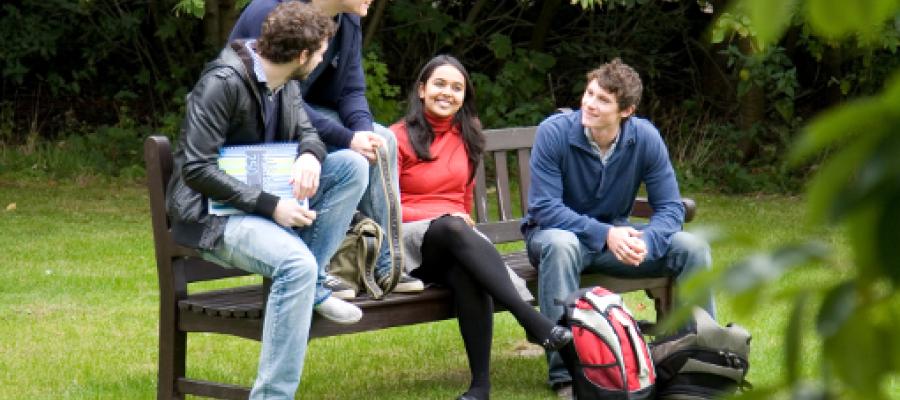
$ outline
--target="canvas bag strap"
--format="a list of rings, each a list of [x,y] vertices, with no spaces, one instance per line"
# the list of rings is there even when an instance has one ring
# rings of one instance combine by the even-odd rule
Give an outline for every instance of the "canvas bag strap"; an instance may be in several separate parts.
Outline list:
[[[385,294],[392,292],[396,286],[404,269],[403,260],[402,237],[401,228],[402,224],[400,212],[400,205],[398,196],[392,184],[390,164],[387,158],[386,150],[382,147],[378,147],[376,153],[376,161],[378,164],[380,173],[379,178],[381,184],[380,186],[384,193],[387,204],[387,226],[381,227],[384,231],[388,244],[391,262],[391,271],[387,286],[383,288]]]
[[[356,262],[357,262],[356,269],[358,274],[357,281],[361,283],[369,294],[375,299],[380,299],[386,294],[378,285],[374,275],[374,271],[382,242],[382,231],[378,225],[372,220],[368,218],[363,218],[354,227],[355,233],[359,236]]]

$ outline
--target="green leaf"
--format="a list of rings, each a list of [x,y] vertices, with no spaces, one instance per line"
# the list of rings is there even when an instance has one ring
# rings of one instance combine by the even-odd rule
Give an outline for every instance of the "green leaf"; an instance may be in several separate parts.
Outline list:
[[[490,35],[490,42],[489,46],[490,48],[498,59],[505,60],[508,56],[512,54],[512,46],[510,38],[508,36],[497,33]]]
[[[883,277],[882,262],[879,258],[879,251],[877,247],[879,243],[875,227],[880,221],[882,215],[880,206],[871,204],[854,211],[852,215],[846,221],[846,235],[853,250],[854,262],[857,272],[857,279],[860,285],[866,286],[878,281]],[[890,244],[892,249],[897,244]]]
[[[896,336],[896,332],[890,332],[878,325],[874,307],[861,307],[843,323],[835,334],[824,339],[824,355],[828,359],[831,369],[844,384],[847,389],[855,393],[859,398],[874,399],[882,399],[886,397],[879,390],[890,371],[890,357],[885,352],[885,342]]]
[[[900,104],[900,70],[891,76],[887,81],[884,92],[882,94],[883,101],[889,105],[895,105]],[[895,106],[889,110],[895,115],[900,112]],[[898,13],[898,18],[900,18],[900,13]]]
[[[874,236],[877,241],[875,248],[876,260],[880,261],[872,266],[881,270],[881,275],[886,276],[894,283],[895,287],[900,286],[900,256],[895,247],[900,241],[900,206],[900,188],[897,184],[900,180],[893,178],[894,186],[884,187],[881,191],[886,192],[893,189],[893,194],[883,194],[879,197],[884,199],[881,209],[883,214],[876,222]],[[895,146],[894,158],[900,160],[900,146]]]
[[[749,316],[757,310],[758,306],[770,300],[770,297],[765,295],[761,286],[756,286],[733,296],[733,305],[735,312],[738,316],[745,317]]]
[[[790,24],[793,15],[796,11],[796,0],[741,0],[740,7],[746,10],[752,25],[755,29],[757,38],[763,43],[768,44],[777,43],[778,41]]]
[[[800,364],[802,345],[802,322],[805,309],[810,295],[806,292],[801,292],[795,299],[786,331],[785,338],[785,365],[787,372],[787,382],[788,386],[793,386],[797,383],[800,376]]]
[[[202,19],[204,15],[205,11],[205,0],[180,0],[174,5],[173,10],[178,17],[182,12],[192,15],[197,18]]]
[[[713,29],[712,33],[711,42],[715,44],[723,42],[726,33],[726,29],[720,28],[717,23],[716,28]]]
[[[798,164],[832,144],[840,140],[844,140],[854,137],[867,130],[880,125],[883,117],[888,111],[884,105],[883,99],[870,97],[858,100],[839,107],[828,110],[811,121],[800,138],[793,146],[789,159],[792,164]]]
[[[714,288],[714,287],[721,278],[722,270],[718,269],[697,272],[687,279],[681,282],[675,287],[676,293],[675,297],[678,298],[677,307],[668,314],[666,319],[656,327],[659,332],[673,332],[681,327],[687,321],[691,318],[693,307],[700,305],[708,300],[707,293]]]
[[[851,180],[874,146],[874,140],[862,140],[853,143],[849,146],[842,149],[830,158],[816,173],[812,179],[807,190],[807,201],[809,212],[809,218],[814,222],[834,221],[843,213],[843,209],[835,199],[841,196],[845,195],[844,191]]]
[[[819,242],[808,242],[803,244],[787,246],[770,253],[762,253],[754,255],[733,266],[726,271],[719,282],[722,290],[733,294],[737,294],[779,278],[784,272],[800,264],[815,260],[824,259],[829,252],[828,247]]]
[[[826,400],[834,396],[829,396],[825,389],[802,382],[799,382],[792,387],[791,400]]]
[[[857,0],[853,1],[837,0],[807,0],[807,18],[813,30],[819,34],[828,38],[837,39],[855,32],[861,33],[863,37],[871,37],[881,29],[882,23],[889,19],[893,18],[898,7],[898,2],[894,0]]]
[[[845,281],[828,291],[818,314],[816,324],[818,333],[823,337],[832,337],[853,313],[856,309],[858,302],[855,281]]]
[[[894,190],[900,177],[900,143],[893,134],[883,129],[868,132],[866,136],[848,145],[846,151],[851,151],[853,147],[860,147],[859,153],[865,153],[865,158],[861,159],[858,165],[854,164],[843,166],[853,173],[847,181],[832,181],[831,183],[837,190],[831,198],[828,213],[830,219],[839,220],[861,208],[873,203],[878,203]]]
[[[788,99],[778,99],[774,105],[776,110],[782,118],[786,121],[790,121],[794,114],[794,104],[792,100]]]
[[[531,57],[529,62],[540,72],[544,72],[550,69],[556,63],[556,59],[552,56],[548,54],[536,51],[532,51],[527,54]]]

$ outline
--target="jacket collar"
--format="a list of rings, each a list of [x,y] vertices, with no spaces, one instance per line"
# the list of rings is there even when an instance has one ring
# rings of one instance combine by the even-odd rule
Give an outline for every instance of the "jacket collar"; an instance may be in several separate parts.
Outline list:
[[[568,131],[568,141],[571,146],[578,148],[588,153],[595,154],[592,147],[584,133],[585,128],[581,121],[582,112],[579,110],[566,115],[570,125]],[[633,118],[629,117],[623,121],[617,144],[617,151],[629,147],[634,144],[635,140],[636,130]]]
[[[249,51],[246,47],[246,40],[240,39],[232,42],[221,51],[218,57],[207,65],[204,71],[204,74],[214,69],[221,68],[228,68],[236,71],[247,88],[252,93],[257,105],[257,115],[258,121],[261,125],[264,118],[262,111],[262,96],[258,87],[253,70],[253,62]]]

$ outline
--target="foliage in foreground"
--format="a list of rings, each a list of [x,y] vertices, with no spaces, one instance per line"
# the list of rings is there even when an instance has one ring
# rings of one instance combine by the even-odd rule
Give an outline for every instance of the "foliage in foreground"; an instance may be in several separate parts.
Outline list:
[[[828,156],[809,184],[807,204],[812,222],[818,225],[839,225],[845,227],[851,249],[853,270],[847,277],[826,285],[811,280],[777,293],[793,303],[784,341],[784,379],[745,394],[742,398],[769,398],[778,395],[802,399],[848,398],[883,399],[896,392],[889,388],[891,380],[900,370],[900,345],[895,339],[900,327],[900,256],[895,247],[900,240],[900,140],[894,129],[900,124],[900,69],[877,95],[857,99],[819,114],[809,122],[792,148],[791,159],[795,166],[823,152]],[[752,29],[754,38],[762,46],[770,46],[778,41],[795,17],[805,21],[809,29],[829,41],[854,40],[864,45],[873,45],[886,23],[893,29],[900,19],[900,0],[869,0],[854,2],[838,2],[823,0],[739,0],[725,16],[732,18],[736,15]],[[829,248],[816,241],[782,246],[769,254],[760,254],[719,273],[703,277],[693,285],[711,285],[733,295],[744,315],[759,315],[772,294],[769,288],[792,268],[819,269],[828,258]],[[802,321],[812,315],[815,319],[816,348],[824,358],[812,377],[802,374],[806,335]],[[813,298],[823,298],[821,304],[813,304]]]

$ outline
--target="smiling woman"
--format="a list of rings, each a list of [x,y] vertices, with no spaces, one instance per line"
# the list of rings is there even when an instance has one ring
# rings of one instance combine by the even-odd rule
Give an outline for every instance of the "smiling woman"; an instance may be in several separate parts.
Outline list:
[[[509,310],[521,326],[547,350],[556,350],[571,341],[571,333],[540,314],[522,299],[500,255],[490,241],[474,228],[474,222],[468,214],[471,209],[475,170],[483,152],[485,140],[475,109],[475,93],[467,72],[460,62],[451,56],[437,56],[427,63],[420,73],[411,91],[407,116],[391,127],[397,138],[404,241],[407,249],[407,268],[414,268],[410,274],[427,282],[449,287],[453,293],[453,300],[469,363],[471,378],[469,389],[458,399],[465,400],[488,399],[490,392],[490,365],[494,302]]]

